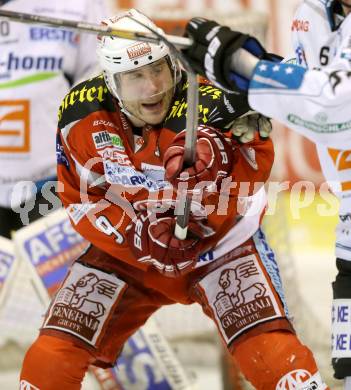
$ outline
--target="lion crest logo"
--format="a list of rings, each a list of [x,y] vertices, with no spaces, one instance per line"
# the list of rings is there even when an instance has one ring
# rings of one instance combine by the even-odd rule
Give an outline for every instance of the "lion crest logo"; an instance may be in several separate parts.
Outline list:
[[[102,303],[93,298],[102,295],[112,298],[117,288],[117,285],[105,279],[100,279],[93,273],[88,273],[69,286],[60,291],[56,299],[56,303],[60,304],[64,304],[81,311],[92,317],[98,318],[104,316],[106,309]]]
[[[253,261],[252,260],[242,264],[235,268],[228,268],[223,270],[220,275],[219,282],[219,286],[223,289],[217,295],[217,300],[224,296],[228,296],[234,308],[258,298],[265,296],[266,292],[266,288],[264,284],[256,281],[253,277],[259,273]],[[245,283],[245,288],[242,287],[242,280],[246,278],[249,283]],[[254,279],[251,284],[249,279]]]

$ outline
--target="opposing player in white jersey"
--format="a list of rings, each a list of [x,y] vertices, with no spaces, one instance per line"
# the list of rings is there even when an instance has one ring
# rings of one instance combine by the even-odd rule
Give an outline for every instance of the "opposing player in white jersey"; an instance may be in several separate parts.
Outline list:
[[[247,89],[250,107],[278,120],[316,143],[323,172],[326,178],[333,186],[333,190],[340,200],[339,221],[337,228],[336,251],[338,274],[333,285],[333,300],[332,359],[336,378],[345,378],[346,388],[351,385],[351,226],[351,33],[351,0],[309,0],[303,2],[297,10],[292,26],[294,47],[296,52],[297,62],[300,66],[276,62],[254,38],[200,18],[191,19],[187,27],[187,32],[194,40],[194,45],[185,53],[197,71],[225,89],[233,91]],[[255,56],[249,59],[241,55],[240,48],[244,48]]]
[[[90,54],[95,52],[96,38],[93,34],[81,34],[68,30],[11,22],[1,18],[0,23],[0,195],[0,235],[10,236],[10,230],[15,230],[40,215],[38,208],[41,202],[47,203],[40,192],[44,183],[56,178],[55,136],[57,121],[57,109],[63,95],[78,81],[87,77],[97,65],[96,57]],[[109,12],[104,0],[57,0],[48,2],[47,0],[1,0],[0,5],[2,9],[68,19],[99,23]],[[51,195],[51,207],[60,205],[59,200]],[[18,212],[22,201],[27,201],[22,210],[22,221]],[[51,192],[55,184],[51,183]]]

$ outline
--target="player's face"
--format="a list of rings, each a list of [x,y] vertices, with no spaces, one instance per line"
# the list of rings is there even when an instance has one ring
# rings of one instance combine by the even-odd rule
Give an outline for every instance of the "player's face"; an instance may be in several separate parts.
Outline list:
[[[120,96],[124,106],[129,112],[146,123],[153,125],[160,124],[165,117],[170,105],[173,96],[174,82],[170,68],[167,60],[163,58],[149,65],[144,66],[135,70],[124,72],[118,75]]]

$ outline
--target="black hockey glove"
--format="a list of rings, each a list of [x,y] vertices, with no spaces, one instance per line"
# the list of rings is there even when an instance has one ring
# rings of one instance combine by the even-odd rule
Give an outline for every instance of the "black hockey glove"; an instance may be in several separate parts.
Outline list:
[[[188,48],[183,50],[183,52],[193,68],[197,73],[207,78],[218,87],[229,92],[237,91],[241,93],[248,90],[249,80],[237,74],[230,69],[231,57],[238,49],[243,48],[259,58],[263,57],[266,51],[259,42],[253,37],[220,25],[218,23],[202,18],[193,18],[188,23],[186,27],[186,35],[193,39],[194,43]]]

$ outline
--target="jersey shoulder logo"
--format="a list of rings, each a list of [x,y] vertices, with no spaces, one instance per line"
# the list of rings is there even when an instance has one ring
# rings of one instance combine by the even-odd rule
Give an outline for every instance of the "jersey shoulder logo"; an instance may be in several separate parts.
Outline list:
[[[222,130],[228,127],[236,117],[238,117],[248,111],[247,96],[236,94],[228,94],[224,91],[206,81],[200,81],[198,92],[199,99],[198,106],[198,111],[199,125],[211,126]],[[178,133],[186,128],[186,116],[188,104],[187,100],[188,82],[182,81],[178,86],[171,106],[164,123],[165,127]]]
[[[86,80],[79,84],[69,91],[62,101],[61,105],[60,105],[58,114],[59,124],[59,128],[63,128],[70,123],[83,118],[92,113],[100,110],[115,111],[114,105],[111,96],[105,83],[102,75]]]

